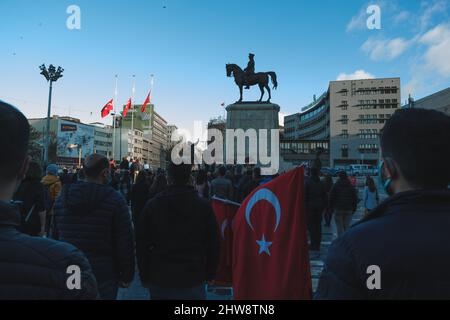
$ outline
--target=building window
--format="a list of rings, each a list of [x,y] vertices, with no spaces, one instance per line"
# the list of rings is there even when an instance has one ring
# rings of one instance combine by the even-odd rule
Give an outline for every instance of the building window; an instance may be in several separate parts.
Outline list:
[[[348,158],[348,146],[349,145],[346,144],[342,145],[341,150],[341,157],[344,158]]]
[[[347,139],[349,137],[348,132],[348,130],[342,130],[341,137],[342,138]]]

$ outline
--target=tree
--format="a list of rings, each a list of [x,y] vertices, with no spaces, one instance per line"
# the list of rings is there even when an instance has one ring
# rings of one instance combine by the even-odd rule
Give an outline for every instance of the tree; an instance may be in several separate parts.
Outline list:
[[[30,127],[30,131],[29,150],[29,155],[32,159],[33,160],[38,162],[41,163],[43,159],[43,147],[42,134],[33,127]]]

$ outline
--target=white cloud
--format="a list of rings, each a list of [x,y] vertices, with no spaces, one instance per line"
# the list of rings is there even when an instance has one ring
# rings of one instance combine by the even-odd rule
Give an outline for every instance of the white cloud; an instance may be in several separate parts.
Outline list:
[[[386,39],[377,39],[372,37],[367,40],[362,46],[361,48],[365,53],[369,55],[370,59],[377,61],[386,60],[392,60],[398,57],[409,48],[416,39],[408,40],[402,38]]]
[[[397,25],[407,21],[411,19],[411,13],[407,11],[402,11],[392,17],[393,22]]]
[[[420,42],[428,46],[428,47],[423,57],[426,65],[429,69],[437,72],[441,75],[445,77],[450,77],[450,24],[441,24],[425,33],[420,39]]]
[[[338,81],[345,80],[354,80],[367,79],[371,79],[375,78],[375,76],[363,70],[358,70],[353,73],[349,74],[344,73],[340,73],[337,78]]]
[[[279,113],[279,124],[280,126],[284,126],[284,117],[288,115],[289,114],[287,114],[280,112]]]
[[[429,2],[425,1],[422,2],[423,13],[420,15],[419,20],[419,25],[421,29],[422,30],[426,29],[431,23],[435,15],[444,13],[447,11],[448,3],[446,0],[437,0],[430,4]]]
[[[349,23],[348,23],[346,28],[347,32],[350,32],[354,30],[361,30],[367,28],[367,15],[366,10],[367,6],[362,8],[356,16],[353,16]]]

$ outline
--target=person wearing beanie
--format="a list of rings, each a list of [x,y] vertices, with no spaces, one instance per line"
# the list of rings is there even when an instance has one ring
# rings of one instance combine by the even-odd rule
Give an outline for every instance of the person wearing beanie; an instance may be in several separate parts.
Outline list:
[[[46,175],[42,178],[41,182],[44,186],[45,190],[45,207],[47,214],[47,234],[49,230],[52,223],[53,213],[53,207],[55,202],[61,191],[62,187],[61,181],[58,176],[58,167],[54,164],[48,164],[46,171]]]

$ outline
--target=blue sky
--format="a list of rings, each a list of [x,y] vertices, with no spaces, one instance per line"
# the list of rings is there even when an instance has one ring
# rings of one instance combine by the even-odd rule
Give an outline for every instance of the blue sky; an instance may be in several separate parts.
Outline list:
[[[114,95],[114,75],[119,74],[118,102],[123,105],[131,94],[132,74],[136,75],[136,103],[143,103],[150,85],[150,74],[156,75],[153,99],[157,111],[170,123],[192,130],[194,120],[208,121],[212,116],[225,115],[221,103],[232,103],[238,99],[238,91],[232,80],[225,75],[225,63],[236,63],[245,67],[249,51],[255,53],[256,71],[277,71],[280,89],[273,93],[272,101],[280,105],[284,115],[298,112],[301,107],[310,103],[314,94],[318,95],[325,91],[330,80],[360,77],[401,77],[403,100],[411,93],[418,98],[450,86],[450,0],[349,1],[327,0],[311,1],[223,0],[169,0],[127,1],[43,0],[39,1],[0,0],[0,44],[0,99],[16,104],[29,117],[42,117],[46,115],[48,87],[38,68],[42,63],[60,65],[65,68],[64,77],[55,84],[53,114],[70,115],[88,122],[101,121],[100,109]],[[367,8],[372,3],[381,7],[381,30],[369,30],[366,26]],[[67,7],[74,4],[81,8],[81,30],[70,30],[66,27]],[[254,88],[246,93],[247,100],[259,98],[259,90]]]

